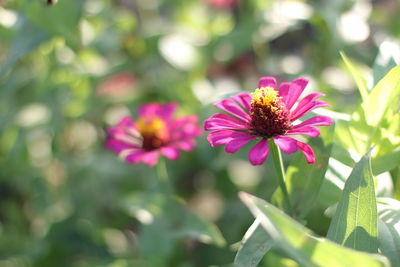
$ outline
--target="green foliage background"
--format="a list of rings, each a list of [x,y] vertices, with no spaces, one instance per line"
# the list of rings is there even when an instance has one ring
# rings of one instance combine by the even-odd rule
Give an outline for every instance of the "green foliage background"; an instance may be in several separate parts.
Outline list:
[[[226,95],[240,90],[253,91],[260,76],[276,76],[282,83],[303,75],[312,81],[307,90],[323,92],[337,123],[335,129],[323,131],[322,138],[312,142],[325,166],[331,150],[334,161],[329,161],[327,174],[316,169],[304,170],[308,166],[301,157],[284,155],[285,164],[293,163],[288,170],[289,190],[302,223],[319,235],[327,236],[332,214],[324,211],[340,200],[344,182],[350,173],[347,166],[352,167],[373,145],[372,170],[375,175],[386,174],[375,179],[377,197],[400,198],[399,146],[400,142],[398,104],[399,95],[398,68],[369,96],[369,91],[399,61],[400,5],[396,0],[376,1],[294,1],[242,0],[233,8],[217,7],[204,0],[60,0],[51,7],[38,0],[0,0],[0,139],[0,266],[229,266],[234,260],[241,238],[254,219],[238,197],[238,191],[246,191],[281,206],[272,159],[260,167],[251,167],[247,161],[248,146],[235,155],[226,154],[221,148],[210,148],[203,134],[193,152],[185,152],[178,161],[167,161],[167,168],[176,196],[171,202],[161,191],[156,170],[143,165],[127,165],[104,148],[105,129],[124,113],[135,114],[137,106],[148,101],[174,101],[180,104],[180,114],[197,114],[201,122],[217,110],[210,104]],[[277,247],[264,257],[259,266],[292,266],[297,258],[286,254]],[[380,210],[381,220],[399,219],[398,201],[391,204],[379,204],[392,211],[389,215]],[[122,73],[129,81],[120,86],[118,80],[108,80]],[[306,194],[301,194],[300,178],[307,183]],[[395,243],[400,244],[399,234],[392,233]],[[368,32],[357,40],[357,33],[362,33],[366,26]],[[396,253],[388,253],[390,260],[396,262]],[[353,40],[346,35],[353,28]]]

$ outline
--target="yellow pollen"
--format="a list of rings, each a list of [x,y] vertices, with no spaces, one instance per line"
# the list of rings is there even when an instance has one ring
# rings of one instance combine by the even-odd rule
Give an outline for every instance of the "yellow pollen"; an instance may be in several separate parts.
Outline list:
[[[163,120],[157,117],[143,117],[145,118],[140,118],[137,122],[136,120],[136,125],[139,131],[142,135],[152,135],[159,136],[165,129],[165,124]]]
[[[271,107],[274,111],[276,108],[274,104],[276,104],[280,101],[281,97],[278,97],[278,91],[271,87],[263,87],[261,88],[257,88],[252,94],[251,92],[252,98],[252,104],[257,104],[265,106],[273,106]]]

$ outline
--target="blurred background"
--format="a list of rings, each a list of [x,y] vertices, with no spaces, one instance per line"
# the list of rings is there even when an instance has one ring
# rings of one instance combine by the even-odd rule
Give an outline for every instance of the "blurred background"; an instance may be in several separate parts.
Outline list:
[[[255,90],[259,76],[276,76],[281,83],[302,76],[311,80],[307,90],[324,92],[333,112],[351,113],[360,101],[359,93],[338,52],[343,50],[366,77],[370,86],[385,73],[380,70],[399,62],[400,4],[394,0],[358,1],[214,0],[59,0],[52,5],[40,0],[0,0],[0,266],[151,266],[231,266],[238,244],[253,218],[237,197],[238,191],[243,190],[269,200],[277,185],[271,158],[262,167],[252,167],[247,160],[247,148],[234,155],[226,154],[222,148],[210,148],[204,135],[197,139],[197,148],[191,152],[184,152],[179,160],[167,162],[167,169],[176,194],[174,213],[164,207],[165,197],[159,192],[155,170],[144,165],[128,165],[104,148],[105,129],[127,114],[135,116],[137,106],[148,101],[174,101],[180,104],[179,115],[197,114],[201,122],[217,111],[211,103],[233,92]],[[307,226],[325,236],[330,220],[322,214],[325,208],[336,201],[334,197],[329,201],[318,203],[307,219]],[[266,256],[260,266],[288,266],[292,263],[275,252]],[[285,155],[286,163],[292,159]]]

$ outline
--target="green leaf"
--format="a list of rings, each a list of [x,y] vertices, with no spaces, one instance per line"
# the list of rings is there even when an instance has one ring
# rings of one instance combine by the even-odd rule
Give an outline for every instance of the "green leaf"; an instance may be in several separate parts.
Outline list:
[[[184,205],[177,199],[168,199],[165,194],[152,193],[154,194],[144,193],[136,193],[124,199],[123,206],[127,213],[145,224],[149,224],[149,228],[153,227],[148,223],[152,221],[160,224],[160,227],[168,227],[168,233],[175,239],[190,237],[207,244],[214,244],[220,247],[224,246],[226,242],[217,226],[211,222],[207,221],[195,214],[188,212]],[[144,214],[151,219],[146,222],[142,220],[140,214]]]
[[[178,231],[178,236],[187,237],[191,237],[196,239],[204,243],[209,244],[214,244],[217,246],[222,247],[226,245],[226,242],[220,231],[216,225],[212,223],[205,220],[197,215],[187,213],[182,215],[184,216],[183,221],[184,219],[184,224],[183,229]]]
[[[374,158],[372,161],[372,170],[374,175],[378,175],[394,168],[399,165],[400,159],[400,151],[393,151],[389,153],[379,157]]]
[[[362,77],[353,64],[348,58],[345,53],[341,51],[340,54],[345,64],[353,78],[356,83],[359,90],[361,96],[364,102],[368,97],[368,89],[366,85],[365,79]]]
[[[373,178],[370,163],[370,155],[368,152],[355,166],[345,184],[344,190],[336,211],[331,223],[327,236],[330,239],[345,246],[362,251],[375,253],[378,249],[377,232],[377,210],[376,201]]]
[[[354,267],[377,266],[390,266],[386,258],[377,254],[371,254],[350,249],[341,246],[324,238],[317,237],[308,229],[285,214],[280,210],[263,200],[246,193],[242,192],[238,195],[252,213],[254,217],[260,218],[262,225],[266,231],[275,242],[278,247],[289,256],[298,262],[302,266],[350,266]]]
[[[371,126],[379,126],[381,122],[385,115],[385,113],[392,105],[392,103],[397,103],[399,99],[400,93],[400,65],[390,70],[388,74],[381,80],[378,83],[373,89],[366,100],[362,103],[362,107],[364,111],[366,122]]]
[[[375,85],[379,80],[383,78],[386,73],[397,65],[395,59],[395,57],[399,55],[393,50],[395,49],[387,49],[389,45],[389,47],[393,48],[393,46],[397,47],[398,49],[398,44],[394,41],[390,41],[386,40],[379,45],[379,50],[378,54],[375,59],[373,66],[373,80]]]
[[[379,219],[379,247],[382,253],[389,258],[393,266],[400,266],[400,206],[400,202],[394,199],[388,198],[381,198],[378,203]]]
[[[253,223],[249,228],[243,238],[239,249],[235,257],[234,263],[236,267],[248,267],[257,266],[264,256],[267,251],[272,247],[274,242],[269,236],[260,223],[260,219],[256,219]]]
[[[316,162],[311,165],[304,160],[304,156],[300,153],[297,154],[287,169],[286,174],[286,184],[288,188],[290,199],[293,206],[294,213],[298,218],[305,218],[315,203],[319,193],[327,169],[331,151],[335,126],[330,127],[321,128],[321,138],[314,138],[310,140],[309,144],[313,149],[315,154]],[[280,189],[277,189],[276,194],[274,197],[280,200],[282,198]]]
[[[11,45],[10,51],[8,51],[6,59],[0,65],[0,76],[2,75],[10,68],[20,59],[38,47],[42,42],[49,40],[49,35],[38,28],[26,19],[22,17],[21,25],[20,25],[14,38]]]
[[[78,47],[80,44],[80,38],[79,23],[81,18],[83,6],[85,1],[75,0],[68,1],[60,1],[55,5],[50,8],[39,1],[27,1],[29,2],[25,7],[25,12],[28,18],[41,29],[54,36],[59,36],[65,39],[68,45],[74,47]]]

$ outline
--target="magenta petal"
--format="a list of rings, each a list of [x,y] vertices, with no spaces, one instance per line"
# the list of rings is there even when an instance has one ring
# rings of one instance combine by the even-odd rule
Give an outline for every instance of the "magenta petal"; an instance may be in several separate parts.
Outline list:
[[[208,119],[204,122],[204,129],[207,130],[212,130],[229,129],[233,129],[244,130],[248,129],[248,127],[245,123],[226,114],[221,113],[217,113]]]
[[[293,106],[305,88],[308,83],[308,80],[304,78],[298,78],[291,82],[291,84],[285,100],[285,103],[288,110],[290,110]]]
[[[215,106],[229,113],[242,120],[246,122],[250,121],[250,117],[249,114],[244,111],[237,103],[232,100],[228,99],[225,99],[215,104]]]
[[[291,129],[296,129],[305,126],[328,126],[332,124],[333,120],[332,118],[325,116],[320,115],[311,118],[299,124],[292,127]]]
[[[117,125],[118,126],[133,127],[135,127],[135,124],[132,118],[128,116],[126,116],[122,118]]]
[[[248,154],[248,156],[249,160],[252,165],[259,165],[263,164],[268,155],[269,149],[268,144],[268,140],[267,138],[263,138],[260,142],[258,142],[255,146],[251,148]]]
[[[314,152],[311,147],[307,144],[303,143],[299,141],[297,141],[297,145],[299,149],[301,149],[306,158],[307,163],[310,164],[316,163],[315,162],[315,157]]]
[[[195,141],[192,139],[189,139],[185,140],[174,143],[174,146],[185,151],[189,151],[193,149],[195,146]]]
[[[291,83],[287,82],[282,82],[284,83],[281,83],[278,90],[280,98],[281,97],[282,97],[282,101],[285,103],[286,103],[285,100],[288,94],[290,86],[291,86]]]
[[[278,135],[280,136],[275,136],[273,139],[275,144],[284,152],[288,154],[290,154],[296,152],[298,149],[297,144],[297,140],[294,139],[290,137],[284,136]]]
[[[307,105],[309,103],[314,101],[318,98],[322,96],[324,96],[324,94],[317,92],[313,92],[315,93],[312,93],[303,98],[298,104],[296,108],[292,113],[295,113],[296,109],[297,109],[302,106]]]
[[[127,154],[124,158],[126,162],[133,164],[138,163],[141,159],[145,152],[142,150],[135,150],[137,151],[132,151]]]
[[[186,125],[192,125],[196,123],[198,121],[198,117],[194,115],[190,115],[192,116],[187,116],[179,118],[175,120],[171,123],[170,128],[171,130],[175,130],[180,128]]]
[[[113,126],[107,130],[107,133],[111,135],[118,134],[122,134],[124,133],[126,128],[130,128],[131,129],[136,130],[136,126],[134,121],[131,117],[127,116],[125,116],[114,126]]]
[[[250,94],[246,93],[242,93],[238,94],[230,97],[237,102],[244,108],[248,111],[250,111],[251,106],[251,102],[252,98]]]
[[[157,150],[153,151],[147,152],[142,155],[141,160],[142,162],[149,166],[154,166],[158,161],[159,156],[159,152]]]
[[[140,106],[138,109],[139,117],[151,117],[155,116],[160,117],[166,120],[168,120],[171,118],[177,107],[177,103],[170,103],[162,104],[155,102],[151,103],[150,103]]]
[[[161,154],[168,158],[168,159],[173,160],[177,159],[180,155],[180,153],[178,149],[173,147],[162,147],[160,150]]]
[[[272,88],[276,89],[276,79],[273,77],[262,77],[259,81],[258,88],[268,87],[272,87]]]
[[[225,151],[228,153],[236,153],[236,152],[250,141],[256,138],[256,136],[253,136],[249,134],[247,136],[239,137],[237,137],[233,139],[226,144]]]
[[[246,132],[241,132],[230,130],[217,130],[219,131],[214,131],[210,133],[207,137],[207,139],[212,147],[217,146],[225,144],[236,138],[242,138],[250,135]]]
[[[298,128],[289,130],[288,130],[286,134],[291,135],[306,135],[314,138],[319,136],[320,134],[320,130],[313,126],[306,126]]]
[[[300,102],[298,106],[296,108],[290,115],[291,117],[290,116],[291,121],[294,121],[301,117],[305,114],[317,108],[330,106],[325,102],[316,100],[318,101],[314,101],[304,104],[303,104]]]
[[[120,152],[126,149],[130,149],[134,148],[133,146],[125,143],[119,140],[112,138],[110,138],[106,140],[105,146],[110,149],[114,151],[114,153],[118,155]]]

